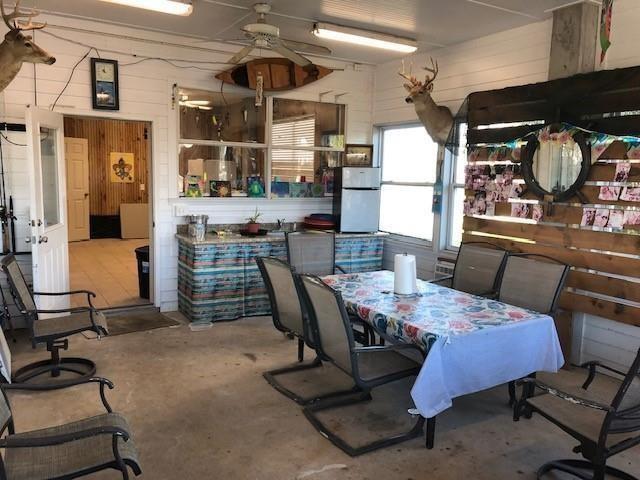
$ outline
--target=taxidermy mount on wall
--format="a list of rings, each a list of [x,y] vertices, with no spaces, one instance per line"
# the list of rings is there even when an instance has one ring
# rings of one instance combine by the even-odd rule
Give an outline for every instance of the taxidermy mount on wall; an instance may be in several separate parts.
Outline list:
[[[438,64],[431,58],[432,68],[426,67],[423,68],[433,76],[427,74],[424,82],[418,80],[415,76],[411,75],[411,67],[409,74],[405,74],[404,67],[404,61],[402,71],[398,74],[410,82],[403,85],[409,94],[404,100],[408,103],[412,103],[420,120],[433,140],[439,144],[445,144],[448,138],[451,129],[453,125],[453,116],[449,108],[437,105],[434,101],[431,96],[434,81],[438,73]]]
[[[1,0],[0,1],[0,9],[4,22],[10,29],[0,47],[0,92],[4,90],[19,72],[23,62],[53,64],[57,60],[40,47],[34,43],[32,37],[21,33],[25,31],[43,29],[46,23],[33,23],[32,19],[40,13],[34,10],[28,13],[19,10],[20,0],[16,0],[14,11],[10,14],[6,14]],[[26,18],[27,22],[22,22],[17,18]]]

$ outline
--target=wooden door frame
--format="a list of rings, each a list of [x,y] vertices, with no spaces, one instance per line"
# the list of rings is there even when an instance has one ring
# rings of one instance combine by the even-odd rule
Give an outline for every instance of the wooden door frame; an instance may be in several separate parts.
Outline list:
[[[150,123],[151,129],[152,141],[149,146],[148,179],[146,187],[148,191],[149,218],[150,288],[150,302],[156,307],[160,308],[160,276],[156,274],[156,259],[160,258],[159,243],[155,241],[155,226],[158,222],[156,216],[159,211],[158,197],[155,193],[155,187],[159,182],[159,169],[154,168],[154,160],[156,153],[160,151],[160,126],[161,120],[160,116],[150,115],[129,114],[118,112],[98,112],[91,110],[75,110],[71,112],[60,112],[64,117],[87,118],[95,120],[115,120],[145,122]]]

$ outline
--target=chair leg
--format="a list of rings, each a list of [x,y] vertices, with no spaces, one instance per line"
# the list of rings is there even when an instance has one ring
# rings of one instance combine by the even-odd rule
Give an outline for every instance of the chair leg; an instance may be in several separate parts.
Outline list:
[[[371,396],[369,392],[363,391],[356,397],[345,397],[325,402],[318,402],[308,406],[303,409],[304,415],[319,432],[336,446],[349,455],[353,457],[376,450],[398,444],[405,441],[421,436],[423,432],[423,428],[425,420],[423,416],[418,416],[418,419],[414,425],[408,432],[377,440],[368,444],[358,447],[354,447],[350,445],[343,439],[334,433],[325,426],[315,414],[316,412],[359,403],[371,400]]]
[[[508,384],[509,406],[513,408],[517,401],[516,394],[516,386],[514,381],[512,381],[508,383]]]
[[[303,362],[304,358],[304,348],[305,344],[303,339],[299,337],[298,342],[298,360],[299,362]]]
[[[263,376],[272,387],[285,396],[293,400],[300,405],[307,405],[322,400],[360,392],[359,388],[355,386],[350,389],[333,392],[328,393],[311,397],[303,397],[283,386],[275,377],[280,375],[302,371],[323,366],[319,357],[316,357],[313,362],[305,364],[297,364],[293,366],[271,370],[263,373]]]
[[[431,417],[427,419],[426,438],[426,449],[433,449],[434,444],[435,434],[436,417]]]
[[[603,480],[608,476],[621,480],[638,480],[637,478],[627,473],[613,467],[608,466],[604,463],[596,465],[586,460],[572,459],[558,460],[546,463],[539,468],[537,472],[537,478],[539,479],[552,470],[557,470],[567,473],[583,480]]]

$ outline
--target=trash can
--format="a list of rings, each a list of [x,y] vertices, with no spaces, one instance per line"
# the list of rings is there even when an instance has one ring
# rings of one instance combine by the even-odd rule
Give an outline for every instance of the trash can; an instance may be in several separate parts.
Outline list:
[[[149,299],[149,245],[135,248],[138,269],[139,291],[139,296],[142,298]]]

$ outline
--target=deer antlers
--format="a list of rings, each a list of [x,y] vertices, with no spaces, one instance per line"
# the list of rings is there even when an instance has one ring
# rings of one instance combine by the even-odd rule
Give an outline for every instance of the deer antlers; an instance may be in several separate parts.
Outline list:
[[[31,13],[24,12],[20,11],[20,6],[21,0],[17,0],[13,12],[9,14],[6,14],[2,0],[0,0],[0,11],[5,24],[12,30],[22,30],[20,31],[43,29],[46,25],[46,23],[33,23],[32,21],[33,17],[39,15],[39,11],[32,9]],[[16,19],[20,18],[27,18],[28,20],[26,23]]]
[[[423,67],[424,70],[431,73],[432,75],[431,77],[427,74],[424,82],[419,81],[415,76],[411,74],[412,67],[412,63],[410,63],[408,76],[405,72],[405,68],[404,59],[402,62],[402,70],[397,73],[408,81],[414,86],[418,86],[423,88],[428,87],[432,83],[433,83],[438,74],[438,65],[437,61],[434,61],[432,57],[430,57],[431,67]]]

